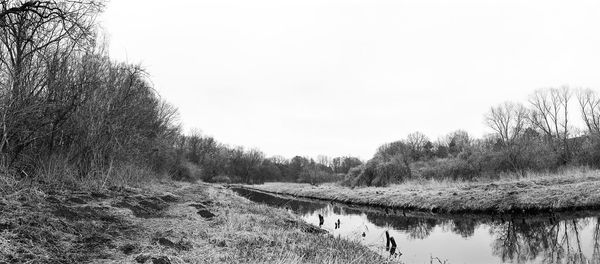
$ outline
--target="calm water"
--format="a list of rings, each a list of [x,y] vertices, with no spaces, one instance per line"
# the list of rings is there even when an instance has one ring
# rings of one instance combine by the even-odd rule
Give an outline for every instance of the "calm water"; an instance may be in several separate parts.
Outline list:
[[[237,193],[253,201],[288,209],[299,215],[311,224],[319,225],[319,214],[324,215],[324,223],[322,227],[334,235],[361,242],[382,255],[389,256],[385,248],[385,231],[387,230],[395,240],[402,255],[393,258],[405,263],[430,263],[432,256],[452,264],[469,263],[587,263],[600,264],[600,212],[584,212],[568,214],[525,217],[519,216],[489,216],[478,218],[469,217],[453,218],[424,214],[416,216],[399,212],[386,212],[381,210],[365,208],[356,208],[333,203],[312,200],[294,199],[241,189],[233,188]],[[340,219],[340,228],[335,229],[335,222]],[[439,263],[435,259],[432,263]]]

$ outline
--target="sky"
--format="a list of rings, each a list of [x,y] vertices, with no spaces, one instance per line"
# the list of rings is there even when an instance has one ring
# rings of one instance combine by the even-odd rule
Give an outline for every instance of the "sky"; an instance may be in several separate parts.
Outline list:
[[[335,156],[352,155],[368,160],[380,144],[405,138],[410,132],[421,131],[433,140],[461,128],[477,138],[491,132],[484,122],[484,115],[490,107],[506,101],[527,102],[528,95],[537,89],[562,86],[600,89],[600,1],[500,0],[417,0],[413,1],[359,0],[173,0],[111,0],[99,20],[114,59],[143,65],[150,74],[153,85],[165,100],[178,107],[185,132],[197,129],[223,143],[261,149],[267,156],[280,155],[290,158],[296,155],[315,157],[319,155]]]

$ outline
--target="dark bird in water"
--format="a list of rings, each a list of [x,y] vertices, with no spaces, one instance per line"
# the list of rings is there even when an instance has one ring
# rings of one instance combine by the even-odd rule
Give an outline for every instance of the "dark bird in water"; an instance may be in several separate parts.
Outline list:
[[[337,221],[337,227],[340,228],[340,225],[341,223],[339,218]]]
[[[362,237],[365,237],[366,235],[366,233],[364,231],[362,234]]]
[[[324,217],[320,214],[318,215],[319,219],[319,226],[321,227],[324,223]]]
[[[335,229],[341,228],[340,227],[340,220],[338,219],[335,223],[334,221]]]

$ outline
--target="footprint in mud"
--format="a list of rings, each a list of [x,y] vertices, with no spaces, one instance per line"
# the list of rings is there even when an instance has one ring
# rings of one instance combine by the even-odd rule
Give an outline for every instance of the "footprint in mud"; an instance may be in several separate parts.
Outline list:
[[[119,249],[123,254],[128,255],[129,255],[133,253],[138,249],[136,245],[132,244],[126,244],[120,247],[119,248]]]
[[[158,244],[163,245],[161,246],[172,248],[181,251],[188,251],[192,249],[193,248],[192,244],[188,242],[180,241],[176,243],[164,237],[162,237],[157,239]]]
[[[160,196],[160,200],[161,199],[165,202],[170,203],[175,202],[179,200],[176,196],[169,194],[165,194],[167,195]]]
[[[52,212],[54,216],[61,217],[71,221],[86,220],[99,220],[109,222],[113,222],[118,221],[118,218],[110,213],[107,208],[103,207],[88,206],[76,207],[70,207],[62,205],[58,205]]]
[[[71,197],[66,200],[68,202],[70,202],[76,204],[85,204],[88,202],[80,197]]]
[[[148,260],[151,260],[151,263],[154,264],[171,264],[171,262],[169,258],[165,256],[162,256],[152,257],[148,255],[140,255],[136,257],[135,260],[138,263],[147,263]]]
[[[156,218],[161,217],[164,210],[169,206],[167,202],[160,198],[155,197],[135,196],[126,196],[120,201],[113,203],[112,206],[121,208],[125,208],[129,209],[133,212],[134,216],[142,218]]]
[[[171,262],[169,258],[165,256],[159,256],[161,257],[153,258],[152,259],[152,263],[155,264],[171,264]]]
[[[197,209],[198,209],[197,214],[198,214],[202,217],[208,219],[210,219],[216,216],[216,215],[208,210],[205,205],[198,203],[188,205]]]

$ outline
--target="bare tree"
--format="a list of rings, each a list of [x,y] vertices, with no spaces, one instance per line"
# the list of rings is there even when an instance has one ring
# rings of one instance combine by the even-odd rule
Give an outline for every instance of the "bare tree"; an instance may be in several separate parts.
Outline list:
[[[413,150],[418,152],[422,152],[424,149],[425,144],[429,141],[429,139],[426,135],[422,133],[417,131],[412,133],[407,136],[406,142]]]
[[[317,158],[317,163],[320,164],[330,167],[332,166],[332,159],[329,157],[325,155],[318,155]]]
[[[446,137],[445,142],[447,142],[448,152],[453,155],[457,155],[459,153],[470,147],[473,142],[473,140],[471,136],[466,131],[462,130],[456,130],[456,131],[449,133]]]
[[[488,126],[496,132],[504,144],[512,144],[521,134],[524,130],[528,113],[526,108],[521,104],[509,102],[506,102],[502,104],[491,108],[487,115],[485,117],[485,121]]]
[[[55,93],[53,89],[69,86],[53,85],[58,82],[56,70],[72,69],[73,65],[65,64],[68,60],[61,59],[92,46],[94,40],[93,36],[94,20],[102,6],[102,2],[91,0],[69,1],[35,1],[1,0],[0,5],[0,75],[2,80],[0,84],[0,128],[2,132],[0,140],[0,152],[12,154],[11,162],[22,150],[48,133],[46,128],[50,125],[56,130],[57,118],[64,120],[66,115],[73,112],[72,107],[81,100],[75,88],[66,93]],[[56,94],[71,95],[71,104],[57,104],[55,100]],[[70,73],[62,71],[58,76],[66,77]]]
[[[600,98],[596,92],[590,89],[578,90],[577,96],[579,104],[582,117],[585,123],[589,133],[593,135],[600,135]]]
[[[531,124],[545,134],[548,140],[558,142],[562,147],[563,154],[569,155],[568,136],[569,138],[569,121],[568,117],[569,111],[569,103],[572,93],[568,87],[564,86],[560,88],[552,88],[535,91],[529,101],[532,108],[528,118]]]

